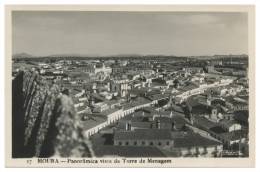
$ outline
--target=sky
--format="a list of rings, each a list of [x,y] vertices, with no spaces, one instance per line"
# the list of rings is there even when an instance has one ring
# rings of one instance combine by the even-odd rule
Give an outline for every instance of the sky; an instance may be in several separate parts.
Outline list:
[[[12,14],[12,49],[13,54],[20,53],[28,53],[35,56],[45,56],[59,54],[68,54],[93,55],[102,56],[123,54],[158,55],[194,56],[203,55],[226,54],[248,54],[248,32],[247,13],[229,12],[108,12],[64,11],[14,11]]]

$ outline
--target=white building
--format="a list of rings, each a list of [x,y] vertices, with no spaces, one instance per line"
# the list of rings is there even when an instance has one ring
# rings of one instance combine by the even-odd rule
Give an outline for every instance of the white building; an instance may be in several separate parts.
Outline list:
[[[240,130],[242,129],[240,128],[242,128],[240,124],[233,120],[224,120],[219,123],[223,129],[229,132]]]
[[[98,102],[100,103],[95,103],[94,106],[93,112],[95,112],[99,113],[104,111],[108,109],[109,109],[109,107],[106,103],[102,102]]]

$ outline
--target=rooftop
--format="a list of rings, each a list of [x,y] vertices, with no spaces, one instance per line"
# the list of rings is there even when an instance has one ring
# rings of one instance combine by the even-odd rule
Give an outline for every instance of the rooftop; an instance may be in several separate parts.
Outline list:
[[[196,116],[195,118],[196,118],[198,125],[202,126],[204,128],[209,129],[217,126],[217,124],[213,122],[212,122],[207,119],[203,117]]]
[[[134,121],[134,118],[141,117],[141,118],[146,117],[152,117],[150,116],[154,115],[154,113],[150,113],[146,111],[144,111],[140,109],[140,110],[135,111],[132,116],[134,117],[132,118]]]
[[[97,115],[89,114],[89,119],[85,121],[80,121],[81,125],[83,129],[83,130],[87,130],[92,128],[96,126],[105,122],[106,122],[107,118],[105,116]]]
[[[114,108],[110,109],[112,108],[108,109],[99,113],[95,113],[95,115],[102,115],[107,116],[111,114],[120,110],[122,109]]]
[[[222,127],[218,126],[213,126],[215,127],[210,128],[211,131],[217,134],[225,133],[226,132]]]
[[[122,105],[125,110],[130,109],[137,106],[146,104],[151,103],[151,101],[143,97],[137,97],[137,98],[132,101],[133,102],[128,102],[124,104],[122,104]]]
[[[179,88],[179,91],[185,92],[188,91],[198,88],[200,88],[198,86],[192,83],[183,87]]]
[[[193,106],[192,107],[191,111],[193,115],[197,115],[210,114],[212,109],[212,107],[210,106],[205,105],[201,104],[197,104],[199,105]]]
[[[136,129],[138,130],[130,131],[116,131],[114,137],[115,140],[170,140],[171,138],[171,131],[166,129]]]
[[[156,94],[150,95],[147,97],[151,100],[158,100],[165,99],[170,97],[170,94],[163,94],[159,93],[161,94]]]
[[[239,124],[234,120],[226,120],[224,119],[220,121],[220,124],[226,127],[230,127],[235,124]]]
[[[174,141],[174,147],[178,148],[189,147],[197,147],[197,146],[201,147],[206,146],[210,146],[221,145],[221,143],[214,140],[209,139],[198,134],[190,134],[184,137],[175,138]]]
[[[152,122],[142,122],[144,121],[140,122],[136,121],[135,122],[131,122],[131,126],[134,127],[144,129],[151,129],[152,126]]]
[[[230,103],[234,105],[248,105],[248,100],[246,100],[236,97],[238,98],[231,96],[227,97],[225,97],[225,100]]]
[[[179,112],[180,113],[184,113],[184,112],[183,108],[179,105],[171,104],[171,105],[168,110],[171,111]]]

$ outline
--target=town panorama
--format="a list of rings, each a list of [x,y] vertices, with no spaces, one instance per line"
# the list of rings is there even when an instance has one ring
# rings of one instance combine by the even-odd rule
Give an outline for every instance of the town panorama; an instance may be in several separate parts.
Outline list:
[[[12,59],[13,107],[13,141],[13,157],[49,157],[57,154],[63,157],[73,156],[88,157],[249,157],[248,121],[249,111],[248,55],[183,56],[179,57],[174,56],[152,55],[141,56],[135,55],[97,57],[69,56],[63,56],[33,57],[26,54],[16,54]],[[18,116],[23,113],[23,117]]]

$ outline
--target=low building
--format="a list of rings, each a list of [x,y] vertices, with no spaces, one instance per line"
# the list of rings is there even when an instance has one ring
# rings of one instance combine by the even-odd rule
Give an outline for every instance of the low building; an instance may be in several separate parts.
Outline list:
[[[96,103],[92,106],[94,106],[93,112],[99,113],[109,109],[109,108],[108,104],[107,104],[103,102],[98,102],[100,103]]]
[[[82,90],[77,89],[74,89],[70,90],[70,95],[74,97],[78,97],[76,98],[83,96],[85,92],[86,91],[82,89]]]
[[[237,131],[235,130],[240,130],[242,129],[241,125],[234,120],[221,120],[219,123],[223,129],[227,131],[228,132]]]
[[[236,97],[228,96],[230,97],[226,97],[225,99],[226,103],[226,106],[234,111],[244,110],[248,110],[249,105],[248,104],[248,100],[244,100],[240,98]]]
[[[114,145],[117,146],[154,146],[164,148],[169,148],[173,146],[173,141],[171,137],[171,132],[170,130],[146,129],[137,129],[139,130],[129,131],[115,131],[114,136]]]
[[[115,122],[125,116],[122,110],[123,109],[118,109],[114,108],[116,109],[109,109],[100,113],[91,114],[87,115],[89,116],[89,119],[85,121],[82,121],[83,129],[83,135],[86,137],[84,138],[88,138],[98,132],[105,127]]]
[[[130,114],[134,112],[139,109],[151,106],[152,102],[150,100],[143,97],[137,97],[137,98],[130,102],[128,102],[124,104],[122,104],[123,110],[124,108],[124,113],[125,115]]]

